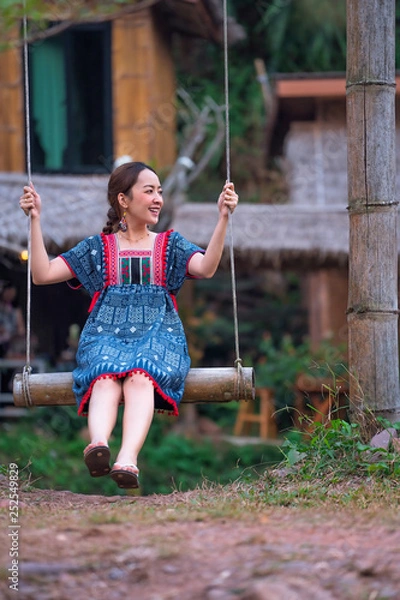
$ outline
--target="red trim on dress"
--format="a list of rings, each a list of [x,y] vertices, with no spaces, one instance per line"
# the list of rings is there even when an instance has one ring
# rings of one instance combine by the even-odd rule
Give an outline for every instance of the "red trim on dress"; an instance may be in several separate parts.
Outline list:
[[[79,285],[75,286],[74,286],[67,280],[66,282],[69,288],[73,290],[77,290],[81,288],[82,286],[83,288],[83,284],[80,283]]]
[[[78,279],[75,273],[68,262],[63,255],[59,255],[61,259],[62,259],[69,269],[74,278]],[[79,284],[75,286],[70,283],[68,279],[66,282],[69,288],[73,290],[77,290],[81,288],[84,285],[80,283]]]
[[[167,282],[167,272],[166,274],[167,266],[167,250],[170,237],[173,231],[172,229],[167,231],[163,234],[162,245],[162,253],[161,257],[162,263],[162,286],[166,288]]]
[[[104,284],[102,289],[103,289],[109,285],[110,276],[109,255],[109,250],[108,252],[109,247],[110,235],[102,233],[100,234],[102,245],[103,256],[105,267],[105,279]],[[93,295],[91,301],[88,311],[88,313],[91,313],[102,291],[102,290],[96,290]]]
[[[88,311],[88,313],[91,313],[102,291],[98,290],[96,291],[95,291],[92,297],[90,305]]]
[[[168,245],[170,237],[174,230],[172,229],[164,232],[162,240],[161,256],[162,266],[162,283],[163,287],[167,288],[167,253]],[[175,309],[178,313],[178,308],[176,296],[169,291],[169,295],[173,303]]]
[[[73,277],[77,279],[77,277],[75,273],[68,262],[63,255],[59,255],[60,257],[64,262],[70,271],[73,276]],[[82,286],[81,282],[79,285],[75,286],[71,285],[68,280],[66,282],[69,287],[74,290],[80,289]]]
[[[165,233],[159,233],[156,237],[153,246],[152,268],[153,274],[153,282],[155,285],[163,287],[164,286],[163,282],[165,278],[164,273],[163,249]]]
[[[101,233],[101,238],[103,245],[103,256],[105,268],[105,274],[104,287],[107,287],[110,283],[110,243],[115,234],[107,234]]]
[[[189,272],[189,264],[193,256],[198,253],[204,255],[205,253],[205,251],[203,251],[197,250],[193,252],[188,259],[186,265],[186,278],[189,279],[195,279],[199,280],[203,277],[191,275]]]
[[[77,277],[75,273],[68,262],[64,256],[60,255],[61,260],[62,259],[69,269],[74,277],[76,278]]]
[[[179,415],[177,403],[163,392],[155,381],[144,369],[139,368],[135,368],[129,371],[116,374],[112,373],[108,374],[106,373],[99,376],[92,381],[87,391],[83,397],[78,410],[78,416],[88,416],[88,405],[94,385],[98,380],[110,378],[116,381],[118,379],[127,377],[137,372],[145,375],[152,383],[156,391],[171,407],[172,415],[177,416]]]

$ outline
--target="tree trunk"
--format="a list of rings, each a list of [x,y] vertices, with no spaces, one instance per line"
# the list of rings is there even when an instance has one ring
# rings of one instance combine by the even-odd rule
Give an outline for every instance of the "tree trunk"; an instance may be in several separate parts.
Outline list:
[[[395,191],[395,0],[347,0],[347,126],[348,148],[348,186],[350,229],[348,320],[349,338],[350,398],[352,420],[360,421],[367,415],[384,417],[391,421],[400,420],[399,364],[398,353],[398,282],[397,204]]]

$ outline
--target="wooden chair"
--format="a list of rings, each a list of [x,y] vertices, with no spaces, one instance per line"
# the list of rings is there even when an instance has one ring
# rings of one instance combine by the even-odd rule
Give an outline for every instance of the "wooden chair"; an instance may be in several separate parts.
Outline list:
[[[271,389],[262,387],[264,388],[256,388],[256,400],[250,400],[240,404],[233,432],[235,436],[250,435],[254,423],[259,426],[260,439],[277,438],[277,429],[274,414],[275,410],[273,394]],[[259,412],[256,412],[257,408],[257,399],[259,399]]]
[[[348,383],[345,379],[322,378],[314,377],[308,374],[300,374],[296,381],[295,393],[296,395],[295,404],[294,423],[297,429],[305,431],[311,431],[315,423],[326,423],[333,419],[346,419],[347,413],[349,388]]]

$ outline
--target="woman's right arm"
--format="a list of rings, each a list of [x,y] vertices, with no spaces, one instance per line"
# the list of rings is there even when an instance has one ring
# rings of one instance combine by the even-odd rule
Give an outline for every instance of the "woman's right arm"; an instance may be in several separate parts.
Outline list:
[[[32,279],[35,284],[40,285],[63,282],[73,278],[73,275],[68,266],[60,256],[50,260],[44,243],[40,220],[41,204],[41,200],[32,183],[24,188],[24,192],[20,199],[20,206],[26,215],[31,215],[31,265]]]

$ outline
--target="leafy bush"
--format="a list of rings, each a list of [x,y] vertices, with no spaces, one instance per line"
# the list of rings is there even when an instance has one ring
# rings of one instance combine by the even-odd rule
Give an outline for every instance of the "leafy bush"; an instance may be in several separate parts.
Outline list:
[[[265,336],[259,347],[259,359],[255,368],[257,385],[261,387],[267,387],[273,390],[276,404],[277,418],[281,428],[289,426],[291,421],[290,416],[290,408],[293,407],[295,395],[295,383],[298,376],[303,373],[309,373],[319,378],[324,378],[330,376],[334,377],[347,372],[342,349],[325,342],[317,350],[312,350],[308,340],[298,345],[294,345],[291,335],[284,335],[279,345],[275,345],[271,336]]]
[[[375,448],[363,441],[358,424],[337,419],[330,421],[328,427],[320,423],[316,423],[312,434],[308,437],[299,437],[285,440],[282,446],[286,466],[305,480],[323,477],[330,480],[339,480],[357,475],[368,476],[373,474],[377,476],[398,478],[400,474],[400,454],[390,447],[386,450],[382,448]],[[382,429],[393,427],[400,431],[400,423],[394,424],[381,421]]]
[[[175,489],[185,491],[200,486],[206,480],[223,484],[236,480],[247,469],[249,477],[256,477],[255,466],[276,464],[281,456],[277,447],[264,445],[237,447],[221,441],[214,442],[208,439],[192,440],[176,434],[172,431],[170,418],[156,418],[153,423],[140,457],[141,481],[141,493],[145,495],[156,493],[169,493]],[[69,490],[73,492],[111,495],[124,494],[109,477],[94,479],[90,477],[83,461],[83,450],[87,442],[73,418],[71,429],[51,428],[59,422],[47,415],[47,422],[33,414],[29,417],[14,423],[2,423],[0,431],[0,463],[5,465],[15,461],[19,466],[22,483],[43,489]],[[121,427],[120,421],[109,444],[114,458],[118,450],[120,441]],[[80,417],[78,422],[87,425]]]

